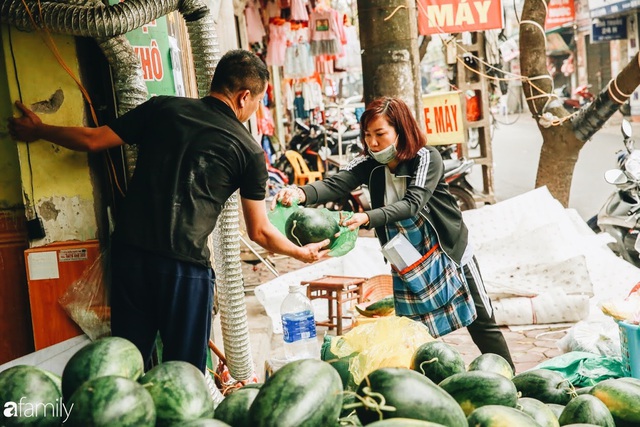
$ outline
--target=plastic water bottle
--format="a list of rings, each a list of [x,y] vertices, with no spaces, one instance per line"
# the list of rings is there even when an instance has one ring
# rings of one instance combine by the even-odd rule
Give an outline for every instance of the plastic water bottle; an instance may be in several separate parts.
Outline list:
[[[316,335],[316,328],[313,310],[310,300],[303,294],[301,285],[290,285],[288,294],[283,301],[280,308],[283,328],[284,348],[284,355],[287,360],[292,360],[310,358],[319,358],[319,350]]]

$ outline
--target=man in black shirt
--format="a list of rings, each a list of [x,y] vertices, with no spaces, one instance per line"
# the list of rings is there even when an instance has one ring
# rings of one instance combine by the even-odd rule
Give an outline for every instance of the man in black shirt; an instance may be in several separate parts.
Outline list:
[[[95,152],[127,144],[136,144],[138,148],[137,164],[123,206],[119,209],[112,241],[112,287],[111,292],[112,334],[129,339],[140,349],[145,360],[149,362],[158,330],[163,342],[163,360],[183,360],[205,370],[211,317],[214,278],[207,241],[226,200],[239,189],[248,236],[267,250],[291,256],[305,262],[313,262],[326,255],[329,241],[298,247],[287,240],[268,220],[264,201],[267,175],[264,153],[243,123],[255,113],[265,93],[269,76],[267,67],[257,56],[246,50],[233,50],[223,56],[216,67],[209,96],[199,99],[162,96],[154,97],[107,125],[95,128],[53,126],[42,123],[39,117],[21,103],[15,102],[23,116],[9,119],[9,129],[13,139],[29,142],[44,139],[73,150]]]

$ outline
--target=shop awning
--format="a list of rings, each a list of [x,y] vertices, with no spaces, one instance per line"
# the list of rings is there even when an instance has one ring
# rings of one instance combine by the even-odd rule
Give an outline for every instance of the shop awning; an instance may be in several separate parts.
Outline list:
[[[549,33],[546,35],[547,41],[546,51],[547,55],[552,56],[567,55],[572,53],[569,47],[559,33]]]

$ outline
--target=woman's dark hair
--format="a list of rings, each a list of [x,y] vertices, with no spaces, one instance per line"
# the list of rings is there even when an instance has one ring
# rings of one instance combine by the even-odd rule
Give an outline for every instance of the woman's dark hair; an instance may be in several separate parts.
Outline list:
[[[210,89],[213,92],[224,93],[229,95],[241,90],[249,90],[252,96],[257,96],[263,91],[269,79],[269,72],[267,67],[261,59],[250,51],[239,49],[226,52],[218,63],[213,76]]]
[[[376,99],[369,104],[360,119],[361,139],[364,141],[365,132],[369,124],[374,120],[380,117],[385,118],[389,124],[393,127],[398,135],[397,154],[397,159],[401,161],[408,160],[416,156],[417,152],[427,144],[426,136],[421,132],[418,124],[406,103],[398,98],[382,97]]]

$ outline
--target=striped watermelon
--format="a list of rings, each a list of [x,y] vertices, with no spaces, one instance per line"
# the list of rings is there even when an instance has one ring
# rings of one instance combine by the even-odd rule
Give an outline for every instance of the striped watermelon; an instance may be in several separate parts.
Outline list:
[[[616,427],[612,414],[604,403],[596,397],[588,394],[578,396],[570,401],[565,407],[559,419],[561,425],[565,425],[577,423],[589,423],[604,427]]]
[[[180,427],[237,427],[236,425],[232,426],[222,421],[214,419],[197,419],[180,424]]]
[[[0,425],[4,427],[23,426],[40,426],[44,427],[59,426],[66,417],[66,411],[62,401],[61,386],[54,381],[55,375],[33,366],[19,365],[10,368],[0,373],[0,402],[3,406],[0,416]]]
[[[301,359],[286,364],[267,379],[250,407],[249,416],[253,427],[299,427],[332,426],[336,424],[342,408],[343,396],[343,389],[340,377],[336,370],[327,363],[316,359]]]
[[[103,376],[116,375],[136,381],[144,371],[144,365],[142,355],[135,345],[126,339],[117,337],[105,337],[92,342],[75,353],[66,364],[62,376],[62,392],[65,399],[69,398],[79,386],[88,380]]]
[[[239,427],[250,426],[251,424],[248,416],[250,407],[259,391],[259,388],[252,388],[242,387],[242,388],[235,390],[224,398],[215,409],[214,418],[224,422],[235,427]]]
[[[213,399],[205,381],[204,374],[193,365],[183,361],[168,361],[156,366],[146,373],[139,381],[150,394],[155,404],[157,416],[157,426],[162,427],[176,425],[180,425],[184,422],[201,418],[213,418],[214,408]]]
[[[118,376],[110,375],[91,379],[83,383],[65,403],[70,410],[70,416],[64,427],[154,427],[156,423],[156,412],[153,400],[148,391],[140,384],[130,379]]]

